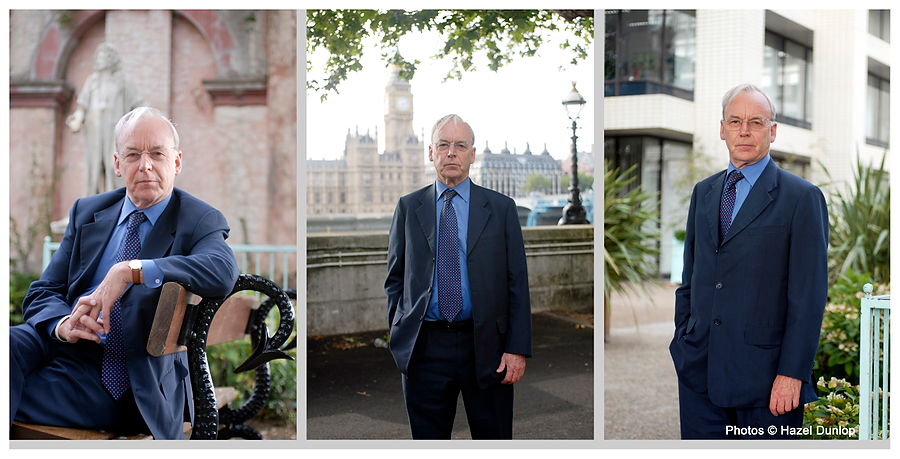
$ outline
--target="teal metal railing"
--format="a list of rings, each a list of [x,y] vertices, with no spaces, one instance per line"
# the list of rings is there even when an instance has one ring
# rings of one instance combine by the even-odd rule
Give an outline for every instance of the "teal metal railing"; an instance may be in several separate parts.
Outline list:
[[[275,281],[283,289],[292,288],[290,281],[290,274],[296,272],[297,261],[296,257],[297,247],[293,245],[254,245],[240,244],[230,246],[234,252],[241,273],[257,274]],[[43,248],[42,269],[46,269],[54,252],[59,248],[59,242],[53,242],[48,235],[44,240]]]
[[[888,410],[890,391],[890,295],[872,296],[873,284],[866,284],[863,289],[865,294],[860,303],[860,356],[859,439],[866,440],[889,439],[889,414]]]

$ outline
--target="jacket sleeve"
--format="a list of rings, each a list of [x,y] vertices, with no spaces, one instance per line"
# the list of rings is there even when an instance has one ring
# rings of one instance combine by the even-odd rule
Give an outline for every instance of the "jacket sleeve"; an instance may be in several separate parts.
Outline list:
[[[40,332],[45,332],[49,335],[49,327],[55,326],[57,321],[67,315],[71,314],[72,308],[66,301],[68,288],[73,279],[69,279],[69,268],[75,237],[76,209],[80,201],[76,201],[70,210],[69,221],[59,247],[39,279],[31,284],[23,303],[23,316],[26,322]]]
[[[692,193],[686,225],[683,253],[683,261],[682,284],[676,289],[675,296],[675,310],[674,321],[677,335],[679,329],[686,326],[691,312],[691,285],[694,263],[694,252],[696,232],[695,225],[695,219],[698,191],[696,185]]]
[[[504,352],[524,355],[528,357],[532,357],[532,330],[530,296],[528,283],[527,264],[522,231],[514,201],[509,200],[506,210],[505,221],[505,231],[509,294],[509,334]]]
[[[189,239],[188,248],[181,255],[175,254],[153,260],[163,272],[165,281],[179,282],[192,292],[205,298],[223,298],[231,293],[239,273],[234,253],[225,241],[230,231],[224,216],[217,210],[211,209],[198,219]]]
[[[783,343],[777,373],[786,376],[807,381],[810,377],[818,345],[827,294],[827,252],[829,227],[827,208],[823,194],[819,188],[812,186],[806,189],[797,205],[791,225],[789,264],[790,268],[787,295],[787,310]]]
[[[404,286],[405,264],[405,207],[402,198],[397,204],[393,216],[389,234],[388,257],[388,273],[384,285],[387,296],[388,327],[392,325],[394,316],[402,299]]]

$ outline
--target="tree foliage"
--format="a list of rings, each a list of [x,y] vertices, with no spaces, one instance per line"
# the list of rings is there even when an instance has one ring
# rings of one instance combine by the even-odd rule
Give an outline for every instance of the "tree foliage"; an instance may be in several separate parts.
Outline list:
[[[551,180],[542,174],[532,174],[527,176],[524,184],[521,189],[526,192],[534,192],[547,193],[551,192],[552,184]]]
[[[579,190],[583,192],[591,189],[593,185],[594,176],[583,172],[578,172]],[[565,176],[560,179],[560,186],[562,190],[568,190],[570,183],[570,176]]]
[[[585,59],[593,36],[593,10],[311,10],[307,10],[307,56],[322,48],[329,54],[324,69],[327,76],[324,81],[307,80],[307,88],[321,93],[323,101],[330,91],[338,92],[337,88],[352,73],[362,69],[361,58],[364,52],[363,42],[369,37],[378,38],[383,61],[400,67],[400,77],[412,81],[419,60],[408,61],[395,51],[401,37],[409,33],[435,31],[441,34],[445,42],[432,58],[451,58],[452,66],[443,80],[461,79],[463,72],[476,71],[475,56],[484,52],[488,61],[487,67],[494,71],[520,57],[533,57],[544,42],[544,34],[551,31],[566,31],[573,36],[560,44],[560,48],[572,50],[572,58],[569,62],[572,66]],[[307,60],[307,70],[311,70],[311,61]]]

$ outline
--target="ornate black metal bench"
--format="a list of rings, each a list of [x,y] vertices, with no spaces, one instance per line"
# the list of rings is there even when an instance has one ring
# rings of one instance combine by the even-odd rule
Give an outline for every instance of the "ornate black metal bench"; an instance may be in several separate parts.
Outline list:
[[[250,439],[262,439],[262,435],[255,429],[244,424],[259,413],[268,401],[271,385],[268,362],[275,359],[294,359],[285,351],[296,347],[296,338],[288,342],[294,328],[294,311],[291,299],[296,299],[296,292],[283,290],[269,280],[256,275],[241,274],[228,298],[218,301],[203,299],[193,304],[194,296],[177,283],[167,283],[163,287],[147,346],[148,354],[159,356],[174,352],[187,351],[194,406],[194,422],[185,426],[186,438],[195,439],[225,439],[239,437]],[[249,335],[253,351],[249,358],[235,369],[235,373],[255,370],[255,382],[253,393],[240,407],[232,408],[230,403],[237,397],[234,388],[215,388],[207,360],[207,346],[241,339]],[[16,422],[10,432],[10,439],[149,439],[149,436],[121,437],[112,432],[33,425]],[[279,311],[279,323],[273,335],[269,336],[266,318],[274,307]],[[267,298],[259,303],[254,296],[240,294],[248,291],[261,293]]]

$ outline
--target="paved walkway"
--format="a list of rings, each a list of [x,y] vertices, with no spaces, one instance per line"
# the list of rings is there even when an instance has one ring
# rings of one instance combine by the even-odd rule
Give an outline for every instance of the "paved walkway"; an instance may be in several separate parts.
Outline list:
[[[651,293],[644,299],[635,294],[625,295],[613,294],[611,300],[612,309],[611,330],[604,344],[604,440],[636,440],[659,439],[678,440],[680,436],[678,413],[677,380],[673,365],[668,352],[668,345],[674,333],[674,286],[663,285],[651,287]]]
[[[307,340],[307,438],[312,440],[379,439],[410,439],[410,434],[402,396],[400,375],[388,349],[373,347],[373,340],[384,335],[384,331],[346,336],[313,337]],[[554,316],[538,313],[533,315],[533,358],[527,360],[525,376],[515,386],[514,439],[594,439],[594,330]],[[471,438],[460,397],[452,438],[457,439]]]

